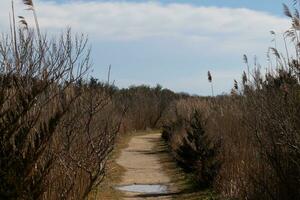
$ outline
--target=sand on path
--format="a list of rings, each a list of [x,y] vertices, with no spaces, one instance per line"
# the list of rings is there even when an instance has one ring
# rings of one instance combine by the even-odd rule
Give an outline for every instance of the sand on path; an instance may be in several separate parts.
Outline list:
[[[174,189],[170,181],[170,178],[164,173],[163,168],[159,160],[159,152],[157,152],[156,145],[160,142],[161,138],[161,133],[151,133],[151,134],[136,136],[132,137],[129,143],[127,148],[123,149],[120,156],[116,162],[120,165],[125,168],[126,172],[122,178],[122,181],[117,185],[145,184],[160,184],[168,186],[168,193],[171,193]],[[150,200],[167,200],[172,199],[170,194],[148,194],[127,192],[123,192],[123,200],[139,200],[143,199]]]

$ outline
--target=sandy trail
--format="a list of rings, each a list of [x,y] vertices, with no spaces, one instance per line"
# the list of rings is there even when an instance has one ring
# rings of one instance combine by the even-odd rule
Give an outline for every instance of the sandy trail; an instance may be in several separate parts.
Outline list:
[[[117,163],[125,168],[126,170],[121,182],[119,185],[142,184],[162,184],[168,186],[168,192],[171,192],[172,185],[170,182],[170,178],[163,172],[163,168],[159,161],[159,152],[155,151],[155,145],[159,142],[161,135],[160,133],[154,133],[150,134],[138,136],[134,136],[130,141],[127,148],[122,150],[120,157],[117,159]],[[124,192],[123,199],[126,200],[138,200],[142,199],[153,200],[159,199],[160,200],[167,200],[171,199],[171,195],[147,195],[142,193],[138,193]]]

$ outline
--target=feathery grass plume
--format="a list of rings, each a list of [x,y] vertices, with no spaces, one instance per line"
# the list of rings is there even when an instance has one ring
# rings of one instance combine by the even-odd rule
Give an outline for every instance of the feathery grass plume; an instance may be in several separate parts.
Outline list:
[[[248,61],[247,54],[246,56],[244,53],[243,58],[244,63],[248,63]]]
[[[299,9],[298,9],[294,7],[294,9],[293,7],[294,11],[293,16],[299,18],[300,18]]]
[[[27,10],[31,10],[33,13],[34,18],[36,27],[36,29],[39,39],[40,44],[42,40],[40,31],[39,24],[35,8],[33,1],[34,0],[22,0],[24,4],[24,5],[28,7]]]
[[[212,80],[212,77],[210,71],[208,71],[208,80],[211,84]]]
[[[300,42],[299,38],[300,26],[300,19],[299,8],[296,8],[296,6],[299,6],[300,8],[300,1],[298,0],[294,0],[293,3],[294,13],[289,12],[287,11],[288,7],[288,6],[285,5],[284,8],[284,14],[291,19],[291,25],[290,29],[285,32],[284,36],[290,39],[294,44],[296,55],[298,57],[300,57],[300,52],[299,45],[298,45]],[[292,16],[292,17],[290,16],[291,14]]]
[[[19,19],[19,23],[24,26],[25,29],[28,30],[28,24],[24,17],[22,16],[18,16]]]
[[[110,84],[110,80],[111,70],[111,65],[109,65],[108,74],[107,84]]]
[[[273,37],[274,38],[270,41],[273,42],[274,42],[274,48],[277,49],[277,37],[276,39],[277,36],[275,31],[270,31],[270,32]],[[277,69],[279,65],[279,62],[277,58],[276,60],[276,65]]]
[[[281,57],[277,49],[272,47],[270,47],[270,49],[272,52],[276,57],[276,58],[280,59]]]
[[[246,72],[244,70],[242,77],[242,82],[244,86],[247,82],[248,81],[247,78]]]
[[[277,47],[276,34],[276,32],[272,30],[271,29],[270,33],[273,38],[272,38],[271,42],[274,42],[275,46],[275,49]]]
[[[285,50],[286,53],[287,63],[290,63],[290,59],[289,52],[286,39],[286,35],[284,34],[283,33],[283,38]]]
[[[33,1],[31,0],[23,0],[23,3],[28,6],[32,6],[33,8]]]
[[[291,29],[289,31],[288,29],[285,33],[285,36],[291,39],[291,40],[293,43],[296,39],[296,35],[295,30]]]
[[[296,6],[298,4],[300,4],[300,1],[298,0],[293,0],[293,5]]]
[[[272,30],[271,29],[270,33],[273,37],[274,38],[270,41],[273,42],[275,43],[275,49],[277,45],[276,40],[276,32]]]
[[[248,59],[247,55],[244,54],[243,57],[244,62],[246,65],[247,66],[248,78],[250,77],[250,69],[248,61]]]
[[[12,36],[14,45],[15,57],[16,66],[16,70],[19,71],[19,54],[17,46],[17,37],[16,24],[15,15],[14,0],[11,1],[12,17],[12,25],[11,23],[12,31],[13,35]]]
[[[235,79],[234,81],[234,89],[237,90],[238,90],[238,83]]]
[[[289,8],[286,4],[283,4],[283,8],[284,14],[288,17],[293,18],[293,16]]]
[[[293,21],[292,25],[294,29],[299,30],[300,30],[300,19],[295,16],[295,17],[292,18],[292,23]]]
[[[211,85],[211,88],[212,96],[214,96],[214,93],[212,80],[212,76],[209,70],[207,74],[208,76],[208,80]]]

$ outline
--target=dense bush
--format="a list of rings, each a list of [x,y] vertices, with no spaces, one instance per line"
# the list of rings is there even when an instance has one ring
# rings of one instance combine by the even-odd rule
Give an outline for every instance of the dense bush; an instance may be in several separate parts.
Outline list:
[[[204,116],[201,112],[198,106],[194,107],[197,102],[192,101],[181,100],[174,105],[173,115],[178,116],[173,120],[165,124],[163,128],[162,137],[167,141],[171,148],[172,152],[178,163],[186,172],[194,173],[194,180],[196,180],[198,186],[202,188],[211,187],[218,173],[221,164],[217,158],[220,144],[212,140],[206,132],[205,127],[206,120]],[[191,106],[191,109],[182,109],[182,106]]]
[[[218,146],[212,143],[208,136],[205,132],[203,125],[204,122],[201,115],[198,111],[194,111],[196,112],[192,114],[192,118],[188,125],[191,126],[186,128],[186,135],[183,139],[181,144],[176,151],[179,157],[179,162],[182,162],[183,167],[190,171],[194,171],[196,175],[196,179],[200,187],[207,187],[211,186],[218,172],[220,164],[216,158],[218,151]]]

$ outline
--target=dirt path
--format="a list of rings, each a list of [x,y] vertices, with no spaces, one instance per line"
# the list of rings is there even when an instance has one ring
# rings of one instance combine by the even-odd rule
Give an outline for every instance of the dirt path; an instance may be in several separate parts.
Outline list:
[[[140,133],[140,135],[127,136],[119,139],[121,139],[116,146],[115,152],[109,161],[108,166],[107,175],[104,181],[99,187],[95,194],[91,196],[90,200],[144,200],[189,200],[212,199],[218,199],[216,194],[210,190],[199,190],[193,186],[193,179],[180,168],[179,168],[168,151],[166,144],[161,139],[161,133]],[[151,186],[159,184],[165,186],[167,190],[157,194],[126,192],[119,190],[121,186],[134,186],[134,187],[142,185],[147,183]]]
[[[167,194],[150,194],[140,193],[124,192],[123,199],[126,200],[136,200],[145,199],[150,200],[159,199],[168,200],[172,198],[168,193],[174,192],[174,187],[171,183],[170,178],[164,173],[163,168],[159,161],[160,152],[155,149],[155,145],[159,142],[161,135],[160,133],[155,133],[139,136],[134,136],[130,141],[127,148],[123,149],[120,156],[116,162],[120,165],[125,168],[126,171],[119,186],[120,185],[149,184],[151,185],[156,184],[161,184],[167,186]]]

